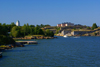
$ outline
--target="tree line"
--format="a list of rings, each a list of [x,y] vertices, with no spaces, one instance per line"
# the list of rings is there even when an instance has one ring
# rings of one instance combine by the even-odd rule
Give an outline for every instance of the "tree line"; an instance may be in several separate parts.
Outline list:
[[[27,24],[25,24],[22,26],[14,26],[11,30],[11,36],[16,37],[23,37],[27,35],[40,35],[49,36],[53,37],[54,35],[54,33],[48,29],[46,30],[40,28],[44,27],[45,26],[35,25],[37,26],[31,25],[30,26],[27,22]]]
[[[0,46],[1,44],[14,44],[16,42],[9,36],[8,31],[10,31],[10,27],[12,27],[12,25],[11,26],[10,25],[6,25],[5,23],[3,24],[0,23]],[[7,26],[8,26],[8,27]],[[10,27],[9,26],[10,26]]]
[[[33,25],[29,25],[28,23],[23,25],[24,26],[16,26],[13,21],[11,24],[4,24],[6,23],[2,24],[0,22],[0,44],[13,44],[16,42],[11,38],[14,37],[23,37],[27,35],[40,35],[53,37],[54,35],[54,33],[48,29],[46,30],[40,28],[42,28],[47,26],[51,26],[50,25],[46,25],[40,24],[42,25],[35,25],[37,26]],[[10,31],[10,35],[9,33]]]

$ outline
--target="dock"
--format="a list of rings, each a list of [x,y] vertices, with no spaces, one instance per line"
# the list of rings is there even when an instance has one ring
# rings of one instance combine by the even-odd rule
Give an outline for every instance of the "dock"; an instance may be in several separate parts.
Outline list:
[[[37,44],[39,42],[35,41],[16,41],[17,43],[24,44]]]
[[[2,52],[0,52],[0,57],[2,57]]]

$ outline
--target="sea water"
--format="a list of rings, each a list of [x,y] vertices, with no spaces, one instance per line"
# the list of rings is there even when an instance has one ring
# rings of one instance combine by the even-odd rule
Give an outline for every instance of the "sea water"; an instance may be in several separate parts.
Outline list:
[[[66,38],[58,36],[58,38],[56,39],[48,39],[34,40],[38,42],[38,44],[35,44],[25,45],[25,47],[18,47],[8,50],[3,51],[3,56],[4,57],[0,58],[0,67],[56,67],[54,66],[63,67],[100,67],[100,37],[80,37],[76,38],[72,37],[68,37]],[[35,41],[33,40],[35,39],[31,40],[31,41]]]

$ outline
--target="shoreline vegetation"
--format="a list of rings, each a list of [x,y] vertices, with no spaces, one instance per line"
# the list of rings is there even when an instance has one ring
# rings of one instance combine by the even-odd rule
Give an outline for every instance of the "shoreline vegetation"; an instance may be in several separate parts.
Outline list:
[[[42,25],[44,24],[38,25],[29,25],[28,23],[23,25],[24,26],[16,26],[14,23],[13,21],[11,24],[4,24],[6,23],[2,24],[0,22],[0,53],[2,50],[9,49],[17,47],[24,47],[24,44],[20,42],[16,42],[19,40],[24,39],[28,40],[26,39],[53,39],[58,37],[54,37],[54,35],[59,36],[63,36],[67,34],[69,36],[100,36],[100,27],[97,27],[96,23],[93,24],[92,27],[80,25],[78,25],[63,27],[51,26],[47,24],[48,25]]]
[[[14,23],[14,22],[10,24],[9,25],[4,23],[5,24],[1,24],[0,22],[0,30],[1,28],[0,33],[0,52],[1,52],[6,49],[9,49],[17,47],[24,47],[24,44],[27,42],[17,42],[18,40],[23,39],[53,39],[58,37],[54,37],[54,35],[53,31],[51,31],[48,29],[44,30],[43,28],[42,30],[42,27],[51,26],[49,25],[41,25],[43,24],[39,25],[35,25],[37,26],[31,25],[27,24],[29,23],[22,25],[24,26],[16,26]],[[37,42],[28,42],[27,40],[28,44],[32,44],[30,43],[34,44],[32,43],[37,44]]]

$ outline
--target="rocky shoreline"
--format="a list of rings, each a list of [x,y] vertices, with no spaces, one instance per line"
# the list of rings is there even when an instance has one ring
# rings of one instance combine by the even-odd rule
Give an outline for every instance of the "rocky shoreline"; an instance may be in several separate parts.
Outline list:
[[[0,46],[0,59],[2,56],[2,52],[6,50],[11,49],[17,47],[24,47],[24,45],[20,43],[15,42],[17,43],[13,44]]]
[[[2,52],[0,52],[0,59],[2,56]]]
[[[24,43],[22,42],[17,42],[16,40],[15,44],[12,44],[0,46],[0,52],[4,51],[5,50],[11,49],[17,47],[24,47]],[[24,37],[16,38],[12,38],[15,39],[53,39],[58,37],[49,37],[39,36],[35,36],[33,37],[26,37],[22,38]],[[35,43],[34,42],[34,44],[35,44]],[[37,43],[36,42],[36,44],[37,44]],[[2,55],[1,56],[2,58]]]
[[[0,46],[0,51],[10,49],[17,47],[24,47],[24,45],[20,43],[15,42],[17,43],[13,44]]]
[[[13,38],[14,39],[53,39],[58,37],[51,37],[39,36],[32,36],[30,37],[25,37]]]

